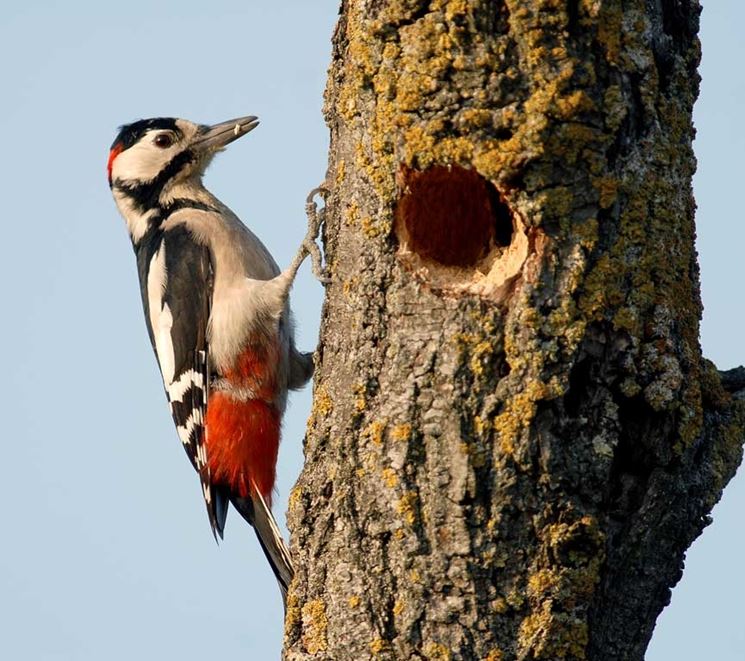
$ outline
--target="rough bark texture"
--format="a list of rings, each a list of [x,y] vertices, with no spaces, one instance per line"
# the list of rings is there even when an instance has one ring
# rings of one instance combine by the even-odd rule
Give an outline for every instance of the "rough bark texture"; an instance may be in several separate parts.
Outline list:
[[[290,594],[286,625],[285,659],[590,659],[608,661],[642,659],[656,620],[681,572],[685,550],[706,525],[709,513],[740,461],[745,417],[742,402],[726,391],[714,366],[701,358],[698,336],[701,309],[694,239],[692,106],[698,90],[698,1],[682,0],[350,0],[342,2],[326,96],[326,116],[331,132],[325,245],[332,272],[323,318],[312,416],[308,423],[305,469],[291,497],[289,519],[298,574]]]

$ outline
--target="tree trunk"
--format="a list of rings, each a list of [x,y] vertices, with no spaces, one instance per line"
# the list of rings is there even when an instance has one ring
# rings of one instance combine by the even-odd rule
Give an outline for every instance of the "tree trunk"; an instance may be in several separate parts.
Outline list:
[[[324,309],[312,414],[308,424],[305,468],[290,498],[289,522],[297,573],[287,607],[285,659],[305,659],[545,659],[642,660],[656,620],[680,577],[685,550],[708,522],[708,514],[741,460],[745,407],[724,388],[714,365],[702,359],[698,340],[701,309],[694,239],[692,107],[698,88],[698,1],[689,0],[345,0],[335,34],[325,111],[331,134],[325,242],[332,277]]]

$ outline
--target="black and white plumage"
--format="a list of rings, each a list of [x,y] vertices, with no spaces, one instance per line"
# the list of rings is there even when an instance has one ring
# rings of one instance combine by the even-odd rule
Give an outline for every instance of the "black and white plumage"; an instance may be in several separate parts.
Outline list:
[[[222,537],[227,507],[224,497],[215,498],[207,469],[204,426],[209,388],[207,331],[212,293],[213,271],[208,249],[194,242],[188,230],[181,225],[169,230],[155,233],[151,241],[142,240],[140,250],[136,250],[143,306],[149,336],[159,362],[172,415],[180,439],[192,464],[199,475],[212,530]],[[167,220],[171,213],[167,209],[162,219]],[[189,209],[188,205],[180,204],[179,209]],[[193,286],[200,281],[204,286]]]
[[[216,152],[257,125],[256,117],[247,117],[207,127],[180,119],[162,118],[142,120],[123,127],[112,145],[108,166],[109,182],[117,205],[124,218],[134,247],[147,328],[159,364],[173,419],[185,450],[200,479],[213,533],[222,535],[230,502],[255,529],[284,594],[293,574],[289,554],[269,508],[281,417],[285,409],[288,389],[300,387],[312,376],[312,355],[299,353],[294,345],[287,295],[301,262],[310,253],[316,267],[320,262],[314,239],[318,231],[317,222],[312,224],[291,266],[282,273],[259,239],[224,205],[203,187],[202,174]]]

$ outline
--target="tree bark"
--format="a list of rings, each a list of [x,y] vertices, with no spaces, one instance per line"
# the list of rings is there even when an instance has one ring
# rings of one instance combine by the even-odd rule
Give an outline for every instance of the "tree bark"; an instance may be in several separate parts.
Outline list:
[[[708,522],[708,514],[741,460],[745,414],[735,373],[722,382],[714,366],[702,358],[699,343],[700,296],[694,239],[692,108],[698,89],[698,1],[685,0],[344,0],[335,34],[324,110],[331,132],[325,243],[331,274],[323,315],[313,406],[305,443],[306,465],[290,499],[289,522],[297,573],[287,604],[285,659],[522,659],[642,660],[658,614],[681,575],[684,552]]]

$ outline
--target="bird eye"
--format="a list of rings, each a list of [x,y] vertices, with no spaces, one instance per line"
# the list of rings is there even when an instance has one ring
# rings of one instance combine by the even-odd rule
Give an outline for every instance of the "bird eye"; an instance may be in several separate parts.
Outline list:
[[[171,146],[174,142],[173,138],[170,134],[162,133],[157,135],[154,139],[154,144],[160,148],[165,149]]]

